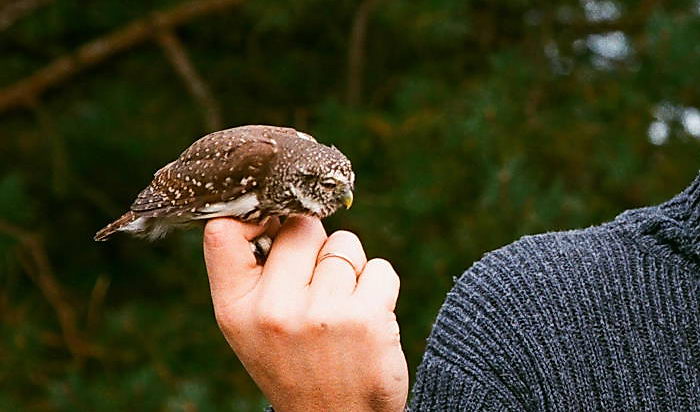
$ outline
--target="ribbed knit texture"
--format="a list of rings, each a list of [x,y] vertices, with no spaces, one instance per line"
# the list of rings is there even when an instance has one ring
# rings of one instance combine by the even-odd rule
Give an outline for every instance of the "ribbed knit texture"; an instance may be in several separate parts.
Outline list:
[[[688,189],[662,205],[627,211],[610,223],[582,230],[529,236],[489,254],[463,274],[449,294],[436,320],[413,390],[411,411],[522,411],[700,411],[700,180],[699,176]]]

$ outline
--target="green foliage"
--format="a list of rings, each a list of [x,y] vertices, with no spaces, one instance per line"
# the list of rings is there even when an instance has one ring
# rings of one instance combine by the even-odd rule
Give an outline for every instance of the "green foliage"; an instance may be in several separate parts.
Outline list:
[[[264,0],[199,18],[179,28],[176,33],[221,106],[226,126],[261,123],[292,125],[344,150],[357,171],[356,206],[327,220],[328,230],[349,229],[359,234],[369,255],[389,258],[403,277],[398,313],[409,366],[415,370],[435,315],[454,278],[486,252],[532,233],[583,227],[609,220],[622,210],[662,201],[689,183],[700,166],[699,132],[686,124],[688,110],[700,107],[698,81],[700,21],[696,1],[656,3],[639,8],[637,2],[555,1],[544,6],[522,0],[378,2],[369,14],[360,104],[346,104],[349,35],[359,3],[354,1]],[[94,232],[125,209],[155,171],[205,132],[202,112],[156,44],[146,42],[48,90],[33,107],[0,113],[0,222],[40,235],[53,272],[75,312],[77,329],[90,349],[87,356],[70,352],[55,307],[36,284],[31,252],[21,239],[0,227],[0,410],[259,410],[265,402],[229,349],[213,321],[198,231],[179,233],[155,245],[122,236],[104,245],[91,242]],[[0,33],[0,84],[9,85],[92,39],[156,10],[179,4],[176,0],[128,3],[109,0],[87,3],[57,0]],[[601,3],[615,4],[618,15],[606,19],[588,18],[585,9]],[[650,141],[650,124],[661,121],[667,132]],[[614,32],[625,33],[621,42],[604,37]],[[607,49],[596,49],[599,39],[607,38]],[[619,45],[618,54],[604,55]]]

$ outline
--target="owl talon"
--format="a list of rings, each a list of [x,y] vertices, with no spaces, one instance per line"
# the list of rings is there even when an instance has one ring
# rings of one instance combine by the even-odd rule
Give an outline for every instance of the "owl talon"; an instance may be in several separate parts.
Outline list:
[[[256,261],[259,265],[264,265],[272,245],[272,239],[266,235],[262,235],[253,240],[250,244],[252,250],[254,255],[255,255]]]

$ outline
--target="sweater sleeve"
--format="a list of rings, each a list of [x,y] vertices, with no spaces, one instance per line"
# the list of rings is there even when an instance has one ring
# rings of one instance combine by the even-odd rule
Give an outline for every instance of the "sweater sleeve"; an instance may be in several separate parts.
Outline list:
[[[518,275],[518,265],[513,262],[503,262],[501,253],[492,252],[479,261],[461,276],[447,296],[434,324],[421,365],[418,369],[412,393],[410,411],[429,411],[433,410],[456,411],[516,411],[528,409],[531,399],[526,370],[532,368],[527,351],[527,337],[522,334],[515,321],[515,312],[519,310],[517,305],[511,305],[507,298],[513,292],[503,288],[504,280]]]

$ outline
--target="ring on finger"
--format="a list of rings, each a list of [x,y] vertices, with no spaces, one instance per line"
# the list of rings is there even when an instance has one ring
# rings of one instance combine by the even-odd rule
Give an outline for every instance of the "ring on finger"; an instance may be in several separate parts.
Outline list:
[[[334,252],[326,252],[319,257],[317,261],[317,266],[322,261],[325,259],[332,257],[338,258],[348,263],[352,268],[356,275],[359,274],[359,271],[355,265],[350,258],[342,254]]]

